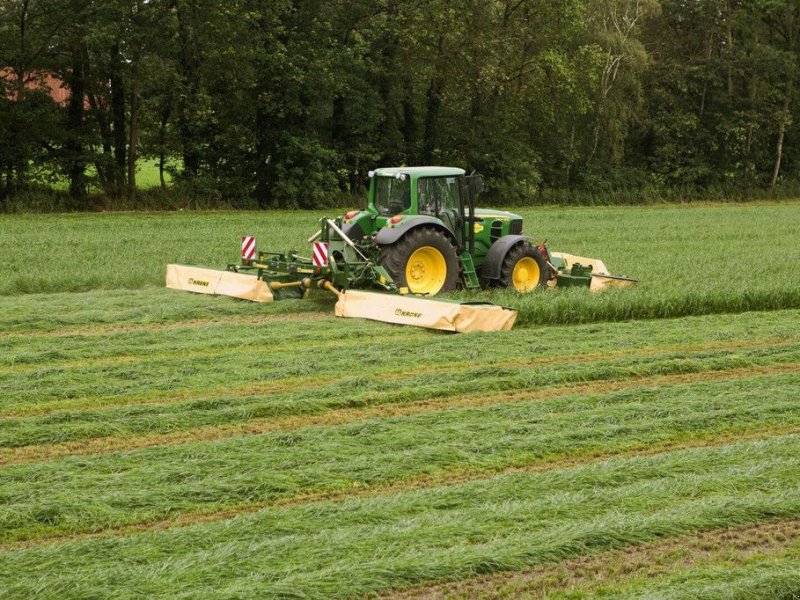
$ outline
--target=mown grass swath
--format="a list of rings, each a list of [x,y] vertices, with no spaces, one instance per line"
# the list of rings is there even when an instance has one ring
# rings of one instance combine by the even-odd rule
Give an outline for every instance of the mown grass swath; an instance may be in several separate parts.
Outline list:
[[[88,540],[9,552],[0,557],[5,587],[8,597],[22,597],[34,590],[41,596],[72,595],[114,595],[133,589],[145,595],[181,590],[213,589],[216,596],[260,597],[290,593],[344,597],[443,578],[450,579],[503,570],[517,569],[589,552],[705,528],[750,523],[767,517],[796,514],[800,511],[800,489],[795,475],[800,465],[800,437],[792,435],[710,449],[698,449],[645,458],[621,459],[548,473],[519,473],[453,486],[368,499],[264,510],[256,514],[222,522],[103,540]]]
[[[533,366],[487,368],[488,373],[477,367],[451,372],[434,371],[416,376],[409,373],[400,378],[390,377],[372,379],[355,376],[342,378],[333,383],[320,385],[314,376],[306,389],[288,379],[279,386],[247,386],[239,393],[196,393],[176,402],[164,397],[151,401],[141,399],[132,405],[104,410],[57,411],[50,415],[6,420],[0,432],[0,447],[10,447],[84,439],[103,436],[123,436],[129,434],[156,434],[198,427],[240,422],[255,419],[317,414],[329,410],[429,401],[439,402],[446,408],[449,399],[475,394],[475,380],[481,378],[495,401],[502,401],[502,392],[528,388],[555,387],[587,381],[618,381],[658,375],[686,373],[708,373],[759,366],[782,365],[786,371],[800,364],[800,342],[792,345],[751,351],[690,354],[682,356],[632,358],[613,361],[594,361],[579,365]],[[162,370],[154,369],[150,377],[167,378],[172,366]],[[103,393],[101,388],[92,388],[95,393]]]
[[[769,553],[750,559],[743,564],[732,567],[728,565],[714,566],[678,572],[655,581],[641,582],[619,589],[602,590],[624,600],[657,596],[669,600],[677,599],[720,600],[731,598],[746,600],[760,600],[768,598],[785,598],[790,599],[800,597],[800,549],[796,545],[791,550],[779,553]]]
[[[5,360],[0,360],[4,401],[0,415],[6,418],[0,427],[0,446],[9,447],[130,434],[154,434],[261,419],[316,414],[332,410],[435,400],[446,407],[450,398],[475,396],[475,381],[480,381],[480,396],[500,395],[507,391],[681,373],[697,373],[792,363],[800,358],[800,337],[792,336],[796,310],[758,317],[733,320],[714,316],[678,321],[617,325],[591,325],[538,331],[538,336],[522,330],[501,336],[480,335],[478,344],[465,349],[462,338],[357,321],[319,320],[307,324],[301,332],[293,321],[258,324],[223,324],[183,329],[133,331],[104,336],[72,336],[59,341],[57,351],[50,336],[7,338]],[[425,365],[419,366],[419,355],[425,354]],[[710,331],[717,340],[704,341]]]
[[[49,462],[6,467],[0,473],[0,538],[6,541],[55,533],[86,531],[161,519],[177,512],[204,510],[252,502],[268,502],[311,493],[346,490],[359,485],[373,486],[442,472],[464,470],[493,470],[534,464],[545,459],[586,454],[623,452],[666,441],[677,443],[698,436],[720,435],[724,432],[793,427],[800,428],[800,410],[794,401],[800,391],[800,377],[792,374],[668,387],[636,389],[607,395],[569,396],[538,402],[436,412],[413,417],[377,419],[336,427],[302,429],[207,443],[198,443],[93,457],[67,458]]]
[[[609,550],[604,550],[566,560],[547,563],[520,572],[503,572],[468,578],[461,581],[428,584],[392,591],[382,597],[397,600],[451,600],[480,597],[485,600],[507,598],[553,599],[558,598],[628,597],[632,598],[651,597],[686,598],[711,597],[762,598],[791,597],[792,591],[800,589],[800,572],[794,564],[800,555],[800,520],[791,517],[765,520],[757,524],[710,529]],[[769,572],[776,563],[782,563],[774,574]],[[755,565],[759,572],[749,573]]]
[[[503,292],[455,295],[515,305],[520,309],[519,326],[507,333],[462,336],[333,317],[331,297],[260,305],[162,290],[163,264],[173,261],[217,265],[238,261],[238,235],[256,233],[262,247],[302,250],[318,215],[293,213],[27,216],[0,217],[0,251],[11,263],[0,275],[0,591],[1,597],[172,596],[358,596],[559,562],[721,527],[759,526],[775,517],[800,517],[800,328],[800,291],[792,273],[800,255],[792,235],[800,204],[571,210],[549,208],[525,213],[528,231],[559,249],[601,257],[616,271],[641,277],[639,288],[595,295],[579,290],[519,296]],[[797,545],[787,543],[730,563],[693,552],[690,560],[640,575],[615,575],[582,591],[625,596],[719,597],[728,591],[747,598],[799,592]],[[48,269],[25,270],[29,260],[11,250],[24,242],[48,253]],[[734,313],[632,321],[626,319],[720,312]]]
[[[600,551],[566,560],[547,563],[521,571],[502,572],[467,578],[461,581],[426,584],[392,591],[382,597],[397,600],[427,599],[438,600],[464,598],[529,598],[664,597],[690,598],[707,597],[698,592],[699,584],[692,587],[680,585],[712,571],[716,577],[710,577],[708,583],[724,581],[717,591],[727,597],[782,597],[800,585],[797,576],[785,579],[785,586],[773,588],[774,592],[753,596],[747,584],[739,585],[738,578],[724,577],[721,566],[730,573],[737,573],[758,563],[785,561],[791,563],[800,548],[800,520],[790,517],[767,520],[743,526],[724,527],[694,532],[679,536],[663,538],[622,548]]]

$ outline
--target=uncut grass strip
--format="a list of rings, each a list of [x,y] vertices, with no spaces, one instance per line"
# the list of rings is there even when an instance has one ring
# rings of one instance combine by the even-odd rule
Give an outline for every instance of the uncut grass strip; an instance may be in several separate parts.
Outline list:
[[[164,520],[174,513],[223,510],[235,504],[267,504],[388,485],[436,475],[491,472],[511,468],[526,468],[575,456],[639,450],[658,443],[677,444],[700,436],[721,437],[725,432],[768,431],[800,425],[800,409],[795,400],[800,389],[800,374],[645,390],[630,390],[602,396],[557,398],[550,401],[456,410],[409,417],[382,419],[335,427],[318,427],[217,441],[146,449],[128,453],[64,459],[0,468],[0,539],[6,542]]]
[[[460,485],[489,479],[493,477],[522,473],[531,474],[552,472],[585,466],[610,460],[648,457],[693,449],[713,449],[737,443],[767,440],[774,437],[800,435],[800,426],[778,426],[776,427],[723,430],[710,435],[695,435],[680,442],[669,441],[618,452],[593,452],[543,460],[534,464],[496,469],[468,469],[422,476],[387,484],[366,486],[356,485],[344,491],[307,493],[300,496],[269,502],[253,502],[230,505],[220,509],[205,509],[181,513],[159,520],[97,529],[89,532],[53,533],[31,537],[22,536],[8,542],[0,542],[0,552],[4,552],[83,540],[99,540],[134,535],[142,532],[157,531],[186,527],[203,523],[214,523],[252,514],[267,509],[361,500]]]
[[[14,447],[65,442],[112,436],[153,435],[205,427],[246,422],[256,419],[279,419],[293,416],[318,414],[333,410],[429,401],[445,402],[449,399],[475,395],[475,381],[480,380],[502,402],[503,396],[538,388],[563,386],[572,383],[639,379],[658,375],[700,373],[798,363],[800,359],[800,347],[775,347],[767,349],[752,349],[738,353],[653,360],[649,357],[607,362],[579,364],[556,364],[533,369],[526,367],[485,369],[481,367],[456,372],[446,379],[436,373],[417,373],[407,378],[368,378],[358,376],[303,388],[299,382],[282,389],[255,384],[219,395],[183,398],[179,396],[108,410],[84,410],[76,412],[56,412],[43,416],[5,418],[0,421],[0,447]],[[270,396],[258,392],[263,389],[271,390]]]
[[[231,388],[230,384],[215,390],[204,389],[199,398],[190,392],[179,393],[159,392],[146,397],[116,395],[100,399],[93,396],[13,406],[7,406],[5,410],[0,410],[0,419],[46,415],[51,413],[85,409],[100,410],[123,406],[151,404],[163,404],[219,396],[237,397],[260,394],[276,394],[290,389],[312,391],[330,383],[331,376],[337,376],[341,382],[342,363],[335,362],[331,363],[327,361],[312,375],[269,378],[269,383],[249,383],[242,388]],[[775,338],[757,341],[738,340],[644,348],[612,350],[601,353],[567,354],[539,356],[531,358],[505,359],[492,359],[488,357],[481,361],[483,368],[519,368],[558,364],[574,364],[628,357],[652,357],[676,355],[683,359],[687,353],[704,353],[745,348],[750,351],[760,348],[780,348],[797,344],[794,339]],[[390,381],[404,380],[413,375],[452,374],[473,366],[475,361],[453,361],[448,354],[441,361],[430,356],[424,367],[415,366],[417,358],[411,353],[406,359],[387,362],[389,368],[372,370],[372,378]],[[273,374],[285,373],[284,357],[279,357]],[[261,354],[249,351],[248,360],[261,361]],[[7,394],[13,386],[8,382],[0,386]],[[19,380],[26,386],[30,387],[29,378]],[[35,388],[26,392],[41,394],[41,389]],[[241,372],[241,363],[237,361],[235,371]],[[264,377],[263,363],[257,370]],[[65,372],[57,368],[58,375]],[[312,355],[318,351],[315,345]],[[63,385],[61,378],[56,380]],[[10,404],[8,396],[5,403]]]
[[[136,450],[152,447],[182,444],[200,441],[211,441],[242,436],[263,434],[274,431],[289,431],[307,427],[344,425],[379,418],[413,416],[459,408],[475,408],[518,402],[539,401],[566,396],[605,394],[627,390],[721,380],[726,380],[793,373],[800,370],[800,363],[775,365],[771,367],[750,368],[704,373],[658,376],[645,379],[614,381],[572,385],[501,396],[468,396],[438,401],[426,401],[395,405],[382,405],[366,408],[331,410],[318,415],[292,417],[281,419],[257,419],[237,424],[205,427],[157,435],[103,437],[51,444],[42,444],[0,449],[0,466],[45,461],[67,456],[84,456]]]
[[[551,301],[537,304],[529,299],[513,303],[519,312],[518,327],[523,328],[550,325],[624,321],[634,319],[668,319],[692,316],[721,314],[736,315],[750,312],[800,308],[800,288],[777,283],[774,288],[744,293],[731,292],[713,295],[705,291],[694,291],[680,290],[668,295],[642,294],[625,290],[610,291],[601,301],[587,300],[585,296],[575,295],[583,290],[557,292]],[[482,300],[505,304],[512,302],[508,292],[498,293],[494,300],[481,297]]]
[[[621,459],[548,473],[517,473],[453,486],[368,499],[271,509],[225,521],[109,539],[91,539],[6,552],[0,558],[0,573],[9,597],[29,597],[34,588],[41,596],[118,596],[133,590],[139,595],[213,594],[217,597],[268,597],[285,596],[350,597],[443,579],[457,580],[473,574],[511,571],[706,529],[753,524],[768,518],[800,516],[800,488],[796,476],[800,461],[800,435],[707,449],[695,449],[645,458]]]
[[[787,518],[760,522],[742,527],[729,527],[701,531],[673,538],[667,538],[543,565],[530,571],[500,573],[485,577],[478,577],[390,592],[382,597],[388,600],[437,600],[465,598],[554,598],[563,593],[591,597],[600,593],[608,595],[634,580],[650,580],[686,570],[724,564],[730,568],[756,558],[769,557],[773,560],[800,553],[800,518]]]

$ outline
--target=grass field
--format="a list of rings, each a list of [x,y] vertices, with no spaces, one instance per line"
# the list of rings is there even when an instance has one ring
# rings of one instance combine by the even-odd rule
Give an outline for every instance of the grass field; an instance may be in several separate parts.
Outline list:
[[[520,308],[519,325],[508,333],[455,335],[331,317],[332,301],[324,296],[263,306],[161,289],[166,262],[220,265],[237,260],[238,236],[253,232],[263,247],[302,249],[317,217],[308,213],[209,213],[0,216],[0,594],[3,598],[170,597],[543,597],[794,598],[800,593],[800,285],[794,272],[800,259],[800,203],[723,206],[531,210],[523,215],[556,249],[601,256],[613,270],[642,278],[640,288],[593,296],[579,290],[531,295],[478,294]]]

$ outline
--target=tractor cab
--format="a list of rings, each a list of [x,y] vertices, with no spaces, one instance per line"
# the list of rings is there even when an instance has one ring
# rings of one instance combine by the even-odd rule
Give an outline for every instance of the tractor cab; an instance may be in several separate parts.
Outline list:
[[[435,219],[448,230],[460,250],[467,249],[479,263],[494,241],[506,233],[522,233],[522,217],[503,211],[485,210],[475,209],[474,200],[483,188],[482,175],[466,175],[463,169],[448,167],[411,167],[406,168],[384,168],[370,172],[370,184],[366,211],[372,215],[375,225],[379,228],[387,226],[391,228],[401,223],[423,223],[414,219]]]
[[[509,212],[474,208],[475,198],[483,187],[482,176],[467,176],[463,169],[448,167],[398,167],[377,169],[370,172],[370,183],[365,210],[346,213],[342,227],[344,233],[352,240],[373,240],[379,250],[377,259],[400,287],[407,287],[412,293],[433,295],[460,287],[476,289],[496,281],[503,285],[511,285],[512,278],[518,290],[527,291],[546,284],[550,273],[545,257],[522,235],[522,217]],[[516,279],[504,273],[504,261],[513,246],[520,246],[529,260],[522,263],[527,269],[517,269]]]

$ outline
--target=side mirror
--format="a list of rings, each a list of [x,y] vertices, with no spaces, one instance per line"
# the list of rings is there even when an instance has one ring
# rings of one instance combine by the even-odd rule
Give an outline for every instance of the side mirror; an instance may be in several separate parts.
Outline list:
[[[483,192],[484,188],[484,183],[483,176],[479,174],[471,175],[467,177],[469,188],[470,194],[474,197]]]

